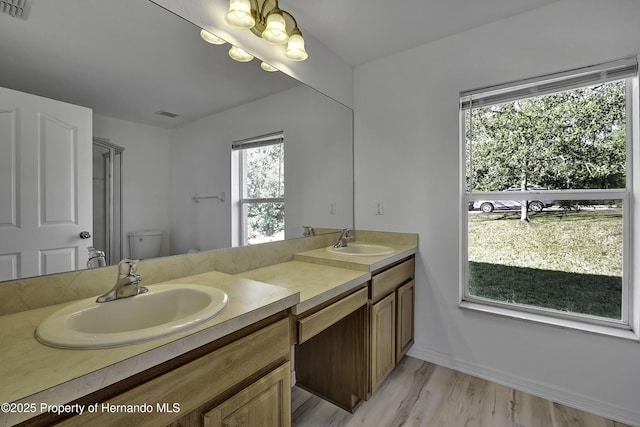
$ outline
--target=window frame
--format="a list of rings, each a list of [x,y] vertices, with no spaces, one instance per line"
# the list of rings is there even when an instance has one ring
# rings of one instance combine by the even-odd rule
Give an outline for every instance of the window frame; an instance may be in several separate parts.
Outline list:
[[[284,132],[280,131],[242,140],[234,141],[231,148],[232,152],[232,228],[233,232],[232,239],[232,246],[248,245],[248,207],[250,204],[267,203],[280,203],[285,206],[284,187],[282,197],[266,198],[253,198],[247,197],[246,174],[247,170],[246,165],[246,158],[245,154],[248,149],[281,144],[283,153],[283,165],[284,163]]]
[[[640,189],[640,157],[638,148],[640,120],[636,116],[639,110],[638,69],[637,58],[633,57],[587,67],[460,93],[459,126],[460,170],[460,266],[459,307],[504,316],[640,341],[640,286],[636,283],[633,266],[640,238],[634,228],[639,222],[640,198],[637,193]],[[623,200],[623,258],[621,319],[612,319],[577,313],[571,313],[545,308],[505,302],[471,295],[469,291],[469,232],[468,221],[469,203],[478,200],[514,200],[514,193],[470,191],[467,179],[466,113],[471,109],[530,97],[555,93],[595,84],[603,81],[626,80],[626,114],[628,119],[626,125],[626,187],[621,189],[569,190],[537,190],[524,192],[520,194],[535,194],[535,199],[567,200]],[[473,97],[483,94],[491,95],[479,101]],[[625,76],[616,78],[622,72]],[[598,72],[602,80],[598,81]]]

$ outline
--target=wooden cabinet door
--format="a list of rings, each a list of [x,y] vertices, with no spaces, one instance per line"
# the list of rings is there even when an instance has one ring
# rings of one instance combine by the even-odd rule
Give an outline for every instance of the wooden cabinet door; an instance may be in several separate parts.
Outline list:
[[[230,398],[204,415],[204,427],[224,427],[250,426],[273,427],[290,427],[291,397],[290,363],[287,362]]]
[[[394,292],[377,303],[371,306],[370,318],[371,336],[371,394],[373,394],[378,387],[395,367],[396,357],[395,347],[396,343],[396,297]]]
[[[399,362],[414,342],[414,303],[415,281],[413,280],[398,288],[397,293],[397,321],[396,336],[397,340],[396,351],[396,362]]]

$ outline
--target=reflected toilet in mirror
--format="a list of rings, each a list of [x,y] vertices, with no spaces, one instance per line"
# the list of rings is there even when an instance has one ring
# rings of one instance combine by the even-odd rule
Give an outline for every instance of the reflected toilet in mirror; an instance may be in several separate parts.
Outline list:
[[[38,164],[26,164],[26,157],[16,157],[14,164],[0,168],[2,180],[47,183],[48,189],[8,187],[0,192],[0,223],[13,223],[12,212],[43,212],[38,193],[48,200],[65,193],[82,205],[72,223],[87,216],[79,229],[64,236],[66,244],[50,243],[47,236],[28,244],[12,235],[19,226],[0,228],[0,281],[6,282],[34,276],[87,268],[90,246],[105,253],[105,265],[114,265],[124,258],[138,258],[131,253],[128,233],[140,230],[162,230],[159,256],[188,253],[190,249],[209,250],[232,246],[232,236],[239,231],[233,223],[233,201],[192,203],[193,194],[232,194],[231,148],[232,142],[283,130],[284,134],[284,168],[286,188],[285,239],[300,237],[303,224],[313,224],[316,231],[353,225],[353,110],[280,72],[265,73],[257,62],[242,64],[229,60],[226,49],[202,41],[199,28],[151,2],[78,0],[33,3],[26,20],[6,18],[0,26],[0,54],[16,61],[0,61],[0,88],[57,102],[60,108],[77,106],[89,117],[88,126],[73,139],[59,140],[48,165],[63,172],[83,167],[82,175],[68,178],[76,185],[88,187],[81,192],[71,192],[72,186],[56,188],[49,179],[32,180]],[[79,152],[78,164],[72,168],[55,160],[64,157],[71,140]],[[1,139],[0,158],[13,158],[15,150]],[[32,126],[58,126],[62,133],[73,126],[54,120]],[[91,158],[92,142],[108,146]],[[0,110],[15,111],[3,95]],[[91,231],[92,237],[81,242],[77,235],[84,230]],[[47,269],[37,268],[35,259],[46,258]],[[26,266],[27,255],[34,259],[34,269]],[[48,56],[24,54],[46,50]],[[76,40],[72,48],[59,40]],[[154,22],[141,31],[140,22]],[[111,24],[118,21],[118,32],[113,33]],[[17,217],[15,224],[25,224],[25,220]],[[74,75],[73,85],[69,84],[68,75]],[[12,200],[11,193],[24,191]],[[54,211],[53,223],[60,219]],[[56,112],[46,117],[61,117]],[[100,266],[97,258],[91,266]]]

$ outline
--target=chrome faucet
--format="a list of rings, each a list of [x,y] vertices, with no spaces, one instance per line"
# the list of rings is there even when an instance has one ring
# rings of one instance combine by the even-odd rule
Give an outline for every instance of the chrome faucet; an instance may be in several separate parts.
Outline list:
[[[88,269],[106,266],[106,256],[104,251],[99,250],[94,247],[88,247],[88,256],[87,267]]]
[[[97,298],[96,302],[101,303],[129,297],[144,293],[145,293],[149,290],[145,287],[138,286],[142,280],[140,275],[136,274],[137,260],[125,259],[118,264],[118,275],[117,282],[111,290],[105,294]]]
[[[336,248],[347,247],[349,241],[353,240],[352,231],[351,229],[347,228],[346,228],[341,231],[341,233],[337,243],[333,246]]]

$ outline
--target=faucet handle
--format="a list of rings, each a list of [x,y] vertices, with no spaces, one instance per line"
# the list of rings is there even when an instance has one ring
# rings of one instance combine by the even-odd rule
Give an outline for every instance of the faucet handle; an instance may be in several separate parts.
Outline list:
[[[136,271],[137,265],[138,260],[127,259],[123,259],[118,265],[118,274],[120,278],[126,276],[135,275]]]

